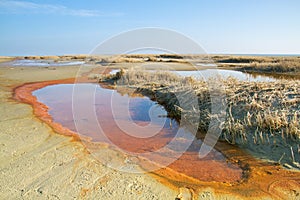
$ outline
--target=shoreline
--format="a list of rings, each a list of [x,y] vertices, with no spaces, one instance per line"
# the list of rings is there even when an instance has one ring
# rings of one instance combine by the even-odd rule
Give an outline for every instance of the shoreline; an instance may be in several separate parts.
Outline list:
[[[238,189],[241,193],[247,193],[248,189],[254,186],[260,185],[259,189],[263,191],[258,195],[258,191],[255,192],[256,195],[248,194],[253,197],[255,196],[258,198],[266,192],[270,195],[269,186],[275,182],[274,178],[282,177],[286,180],[289,176],[293,181],[293,177],[297,177],[298,172],[293,173],[293,172],[283,169],[279,166],[274,166],[274,164],[268,164],[262,161],[259,161],[248,155],[236,147],[231,146],[219,141],[215,148],[218,150],[230,160],[234,163],[238,163],[243,168],[246,179],[236,184],[220,183],[206,182],[188,178],[185,178],[171,170],[167,169],[162,169],[155,172],[150,172],[149,174],[165,185],[173,189],[185,187],[190,189],[192,192],[201,193],[203,187],[218,188],[218,191],[214,191],[216,196],[219,192],[219,195],[230,192],[229,193],[234,196],[239,196],[239,193],[234,192]],[[68,84],[75,80],[73,79],[67,79],[63,80],[59,80],[34,83],[28,83],[15,88],[15,97],[19,100],[26,102],[24,91],[20,94],[18,94],[18,89],[25,89],[21,87],[27,88],[27,94],[37,89],[50,85],[63,83]],[[40,111],[34,111],[37,115],[39,119],[43,120],[52,127],[55,126],[54,130],[59,133],[60,133],[66,129],[59,124],[51,123],[51,117],[48,113],[46,108],[38,103],[33,103],[34,108]],[[77,138],[76,133],[70,134],[68,131],[66,135]],[[268,177],[269,174],[277,174],[273,178]],[[36,101],[36,99],[29,98],[31,100]],[[270,179],[266,181],[266,176]],[[32,104],[32,102],[27,102],[28,103]],[[241,198],[243,198],[242,194]]]
[[[81,144],[70,137],[66,137],[58,134],[46,124],[33,115],[32,107],[27,104],[16,102],[13,98],[13,88],[31,82],[55,81],[74,78],[79,67],[63,67],[56,70],[51,70],[32,67],[12,69],[8,68],[0,68],[1,76],[0,88],[2,92],[0,96],[0,107],[2,114],[0,118],[0,129],[5,134],[0,135],[3,144],[0,168],[4,173],[0,180],[4,192],[0,196],[4,198],[8,196],[18,198],[23,197],[32,198],[40,196],[55,194],[61,198],[72,195],[82,198],[100,198],[104,199],[124,197],[131,199],[143,197],[143,199],[153,199],[153,194],[156,199],[174,199],[182,189],[192,193],[194,197],[212,197],[220,199],[253,199],[270,198],[274,199],[287,198],[295,198],[297,194],[291,190],[300,191],[299,179],[299,172],[284,169],[277,165],[263,161],[258,162],[252,157],[248,157],[235,147],[221,142],[216,145],[216,149],[220,151],[229,158],[233,155],[232,162],[243,164],[245,168],[250,170],[246,181],[233,185],[218,183],[209,183],[186,181],[179,183],[175,181],[178,177],[171,171],[134,175],[115,171],[99,164],[86,152]],[[138,190],[126,187],[132,183],[141,188]],[[89,178],[80,177],[82,173]],[[114,190],[117,186],[121,190]]]
[[[13,99],[13,89],[28,82],[55,81],[63,79],[70,79],[75,77],[79,67],[65,67],[55,70],[51,70],[33,67],[21,68],[12,68],[8,66],[0,68],[0,110],[2,114],[0,117],[0,137],[1,141],[0,148],[1,152],[0,163],[0,170],[2,174],[0,178],[1,191],[0,198],[2,199],[12,198],[16,199],[21,198],[29,199],[42,198],[57,198],[64,199],[68,198],[109,199],[118,199],[122,197],[126,199],[174,199],[179,193],[178,188],[171,189],[165,186],[149,175],[140,173],[135,174],[116,171],[95,161],[93,157],[88,153],[80,142],[74,141],[71,137],[67,137],[59,134],[44,122],[37,118],[33,113],[34,112],[31,106],[27,104],[19,102]]]
[[[54,131],[66,136],[72,136],[73,138],[78,140],[79,138],[78,134],[68,129],[67,129],[60,124],[53,121],[52,116],[48,113],[49,108],[45,105],[37,101],[36,97],[32,95],[32,92],[47,86],[58,84],[70,84],[74,83],[75,79],[73,78],[69,78],[71,79],[55,80],[30,83],[25,83],[21,85],[14,88],[13,91],[13,99],[20,102],[21,103],[25,103],[31,105],[33,108],[33,114],[39,119],[47,124],[51,127],[52,127]]]
[[[54,131],[62,135],[66,136],[70,136],[75,141],[83,141],[89,143],[86,145],[92,144],[92,146],[103,146],[102,142],[92,142],[90,138],[83,136],[79,136],[78,133],[72,131],[66,127],[65,127],[61,124],[53,121],[53,120],[52,116],[48,113],[49,108],[50,107],[48,107],[42,103],[38,102],[37,98],[31,94],[34,91],[40,89],[47,86],[59,84],[70,84],[74,83],[74,79],[63,79],[65,80],[46,81],[42,82],[30,83],[26,83],[20,86],[17,86],[14,90],[14,99],[22,103],[25,103],[30,105],[33,107],[34,115],[39,119],[44,122],[48,125],[53,128]],[[183,177],[187,177],[189,179],[198,181],[196,178],[190,177],[181,173],[177,172],[177,176],[179,177],[183,175]],[[175,172],[174,170],[170,169],[170,171],[174,171]],[[236,182],[234,182],[230,184],[234,184]],[[199,181],[202,182],[207,182],[205,181]],[[209,182],[214,182],[212,181],[206,181]],[[242,180],[238,180],[238,182],[240,181]],[[161,173],[164,174],[164,172]],[[86,82],[81,82],[84,83]]]

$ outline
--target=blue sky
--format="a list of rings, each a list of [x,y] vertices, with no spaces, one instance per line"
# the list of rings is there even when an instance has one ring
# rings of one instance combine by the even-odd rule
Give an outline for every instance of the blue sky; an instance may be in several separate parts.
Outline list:
[[[139,0],[117,1],[92,0],[86,1],[50,1],[22,0],[14,1],[0,0],[0,21],[1,27],[0,36],[0,55],[42,55],[87,54],[98,44],[108,38],[121,32],[144,27],[157,27],[170,29],[181,33],[190,37],[205,48],[209,53],[268,54],[300,54],[300,1],[296,0],[196,0],[185,1],[181,0],[163,0],[143,1]]]

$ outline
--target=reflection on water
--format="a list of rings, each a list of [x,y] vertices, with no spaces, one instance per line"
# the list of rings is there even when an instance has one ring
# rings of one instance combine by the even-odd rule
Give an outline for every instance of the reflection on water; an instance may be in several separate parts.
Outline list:
[[[109,74],[115,74],[121,70],[118,69],[115,69],[111,70]]]
[[[15,60],[8,63],[4,63],[7,65],[18,66],[22,67],[23,66],[34,66],[43,67],[60,66],[68,66],[81,65],[86,63],[83,61],[59,61],[59,62],[52,60],[32,60],[22,59],[20,60]]]
[[[217,67],[217,65],[213,63],[198,63],[195,65],[199,66],[204,67]]]
[[[275,81],[276,79],[266,76],[258,75],[254,75],[237,71],[232,70],[212,69],[204,69],[206,70],[192,71],[176,71],[175,73],[180,74],[178,75],[186,77],[191,76],[197,79],[205,79],[217,77],[225,78],[232,77],[237,79],[241,81],[247,81],[256,82],[254,81],[261,82],[266,82]]]
[[[55,121],[72,130],[78,132],[82,135],[90,137],[94,141],[99,141],[111,144],[126,152],[141,153],[148,153],[157,152],[147,157],[158,164],[164,164],[174,156],[172,155],[183,154],[176,160],[168,166],[176,171],[201,180],[208,181],[235,181],[241,179],[241,170],[237,167],[227,163],[223,155],[219,152],[214,150],[201,160],[198,156],[198,152],[202,143],[201,140],[196,140],[192,134],[177,123],[177,122],[166,117],[167,113],[163,107],[152,101],[148,97],[122,95],[115,90],[105,89],[95,84],[76,84],[76,90],[80,91],[80,95],[72,102],[72,95],[75,84],[58,84],[40,89],[33,92],[39,101],[49,107],[49,112]],[[77,109],[77,113],[74,118],[72,110],[72,103],[76,102]],[[92,112],[87,104],[92,104]],[[165,150],[159,152],[162,147]]]
[[[266,76],[257,74],[253,74],[245,73],[238,71],[231,70],[213,69],[203,69],[205,70],[193,71],[170,71],[180,76],[187,77],[192,77],[196,79],[202,79],[206,80],[210,78],[220,77],[224,79],[231,77],[241,81],[260,82],[268,82],[278,80],[275,78],[270,76]],[[114,74],[121,70],[117,69],[113,69],[110,73],[110,74]],[[150,72],[155,72],[155,70],[147,70]]]

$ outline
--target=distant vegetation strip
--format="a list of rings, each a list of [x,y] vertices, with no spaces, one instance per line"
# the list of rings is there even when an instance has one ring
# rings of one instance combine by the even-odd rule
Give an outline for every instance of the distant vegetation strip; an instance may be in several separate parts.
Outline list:
[[[219,67],[226,68],[230,68],[236,70],[251,72],[269,73],[270,74],[282,73],[295,74],[300,76],[300,56],[275,56],[271,57],[267,56],[246,56],[224,55],[197,55],[191,54],[187,55],[165,54],[136,54],[130,55],[125,54],[123,55],[75,55],[53,56],[34,56],[16,57],[16,59],[52,60],[56,61],[75,60],[85,61],[88,64],[112,65],[118,63],[135,63],[158,62],[168,62],[185,64],[195,64],[199,63],[206,64],[215,64]]]
[[[298,57],[296,56],[276,57],[244,56],[213,56],[212,59],[217,63],[219,67],[239,67],[239,70],[251,72],[257,72],[278,73],[300,73],[300,56]]]

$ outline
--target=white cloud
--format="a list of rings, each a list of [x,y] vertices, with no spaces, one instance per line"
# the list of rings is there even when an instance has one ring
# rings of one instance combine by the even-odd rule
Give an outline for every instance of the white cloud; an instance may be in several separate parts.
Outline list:
[[[35,3],[27,1],[16,1],[0,0],[0,13],[7,13],[20,14],[24,13],[39,14],[57,14],[62,15],[81,16],[85,17],[102,16],[116,16],[123,15],[120,13],[107,13],[96,10],[80,9],[72,9],[65,6],[60,5],[44,4]]]

